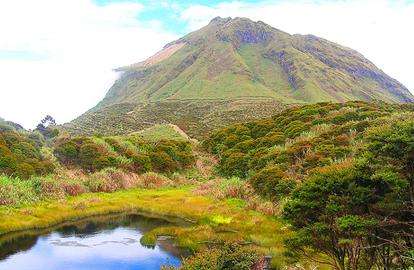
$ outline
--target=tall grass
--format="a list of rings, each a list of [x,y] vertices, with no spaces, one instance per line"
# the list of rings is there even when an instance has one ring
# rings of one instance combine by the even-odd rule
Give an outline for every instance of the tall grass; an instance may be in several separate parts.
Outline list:
[[[4,175],[0,177],[0,205],[28,204],[38,201],[40,199],[37,193],[37,183],[34,179],[28,180],[23,180],[17,177],[13,178]]]
[[[281,209],[280,205],[269,201],[265,200],[256,194],[248,181],[242,180],[237,177],[232,177],[230,178],[219,178],[208,181],[200,184],[193,192],[195,195],[209,196],[219,200],[228,199],[238,199],[242,202],[244,202],[239,205],[247,210],[254,210],[260,212],[264,214],[273,216],[279,214]],[[231,203],[235,201],[231,201]]]
[[[55,174],[43,177],[35,177],[25,180],[16,177],[0,176],[0,205],[15,206],[19,206],[31,204],[38,201],[48,199],[61,199],[67,196],[76,196],[85,193],[92,192],[112,192],[134,188],[152,188],[169,187],[193,184],[193,180],[177,176],[170,178],[157,173],[151,172],[139,175],[134,173],[127,172],[114,168],[108,168],[92,174],[85,174],[79,170],[61,170]]]

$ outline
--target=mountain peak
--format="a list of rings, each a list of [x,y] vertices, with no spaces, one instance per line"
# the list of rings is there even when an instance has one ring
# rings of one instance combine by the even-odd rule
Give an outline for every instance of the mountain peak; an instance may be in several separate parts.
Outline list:
[[[117,133],[131,132],[150,123],[172,123],[178,125],[190,134],[196,134],[198,130],[217,127],[214,123],[221,124],[245,120],[250,117],[258,117],[269,116],[280,108],[290,104],[324,102],[343,102],[351,100],[398,102],[414,102],[414,97],[403,85],[383,72],[359,53],[355,51],[324,39],[309,35],[290,35],[260,21],[253,21],[247,18],[229,18],[216,17],[208,25],[166,45],[162,50],[144,61],[122,68],[123,72],[99,104],[71,124],[75,129],[99,131],[103,133],[116,127]]]
[[[218,16],[214,18],[210,21],[209,25],[210,23],[210,25],[213,24],[223,24],[228,22],[232,20],[232,18],[230,17],[223,18],[219,16]]]
[[[240,27],[248,25],[256,27],[265,27],[272,28],[271,26],[261,21],[254,21],[248,18],[244,17],[233,17],[235,18],[230,17],[222,18],[224,17],[217,16],[210,21],[209,25],[223,26],[224,25],[228,26],[229,25],[234,25]]]

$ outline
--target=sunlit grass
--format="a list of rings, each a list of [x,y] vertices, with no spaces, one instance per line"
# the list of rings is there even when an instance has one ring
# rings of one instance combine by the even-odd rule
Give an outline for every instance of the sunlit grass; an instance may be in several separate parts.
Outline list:
[[[114,213],[141,213],[169,218],[178,218],[194,224],[190,226],[175,226],[158,228],[146,234],[143,240],[146,244],[152,244],[158,235],[170,235],[175,237],[178,246],[192,250],[196,250],[204,244],[220,240],[242,240],[257,246],[267,253],[271,254],[278,261],[282,260],[283,241],[289,232],[279,220],[273,217],[266,216],[257,212],[241,208],[239,203],[216,199],[195,195],[192,191],[193,187],[181,187],[179,188],[167,188],[154,190],[142,189],[123,190],[112,193],[88,193],[73,197],[69,197],[59,200],[44,201],[33,205],[14,208],[4,206],[0,207],[0,234],[21,230],[45,228],[67,221],[72,221],[92,216]]]

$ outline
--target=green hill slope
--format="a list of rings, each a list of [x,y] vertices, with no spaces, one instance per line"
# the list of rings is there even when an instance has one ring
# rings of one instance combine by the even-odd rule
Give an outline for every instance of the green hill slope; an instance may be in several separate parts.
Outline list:
[[[217,107],[216,103],[238,100],[249,101],[251,111],[265,100],[280,104],[312,103],[324,101],[343,102],[351,100],[360,100],[365,101],[380,100],[390,102],[412,102],[414,97],[402,84],[387,75],[356,51],[350,49],[311,35],[291,35],[276,29],[262,22],[254,22],[245,18],[215,18],[206,26],[166,45],[163,50],[142,62],[118,69],[122,74],[98,105],[69,125],[68,128],[82,130],[93,113],[109,115],[118,113],[113,110],[124,111],[126,107],[129,113],[134,108],[155,104],[162,110],[169,106],[169,102],[184,102],[179,104],[184,106],[190,101],[197,103],[204,102],[210,106]],[[200,118],[194,121],[196,126],[209,117],[209,114],[201,114]],[[99,124],[101,131],[112,124],[105,121]],[[246,118],[264,116],[259,112],[246,116]],[[133,123],[140,126],[148,120],[145,118]],[[181,106],[175,108],[180,111]]]

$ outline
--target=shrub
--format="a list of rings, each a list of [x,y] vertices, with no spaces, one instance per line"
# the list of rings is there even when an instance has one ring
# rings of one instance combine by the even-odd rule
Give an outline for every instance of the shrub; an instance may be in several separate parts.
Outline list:
[[[53,198],[57,199],[58,198],[62,198],[65,196],[65,192],[63,187],[59,182],[54,179],[44,178],[36,178],[32,181],[34,181],[37,191],[42,198]]]
[[[261,254],[255,249],[249,246],[243,245],[239,243],[228,243],[224,242],[213,247],[207,248],[184,260],[181,269],[186,270],[211,270],[209,269],[226,270],[234,269],[243,270],[251,270],[256,263],[260,260]]]
[[[349,159],[363,152],[371,135],[364,131],[389,122],[394,118],[405,119],[412,119],[413,105],[403,105],[357,102],[348,102],[346,103],[323,103],[298,106],[293,106],[270,118],[232,125],[213,132],[202,144],[208,150],[218,156],[217,172],[226,177],[236,176],[242,178],[251,178],[252,185],[259,194],[273,200],[288,195],[295,185],[307,179],[310,173],[316,168],[329,165]],[[273,176],[267,175],[262,170],[273,166],[279,167],[280,171]],[[376,146],[370,146],[380,149],[383,140],[389,141],[383,136]],[[390,135],[390,130],[386,129],[383,134]],[[399,133],[395,127],[391,133]],[[400,143],[408,143],[406,139]],[[384,154],[388,150],[382,150]]]
[[[236,176],[241,178],[245,178],[247,176],[248,168],[248,164],[247,155],[241,152],[237,152],[232,150],[233,151],[228,151],[224,153],[223,157],[220,161],[219,168],[221,173],[225,176]]]
[[[156,173],[150,172],[151,173],[147,173],[140,176],[140,186],[146,188],[158,188],[162,186],[166,186],[174,184],[173,183],[170,179],[166,177]]]
[[[76,196],[81,194],[87,192],[87,189],[85,185],[79,180],[74,180],[70,179],[62,183],[63,190],[65,193],[66,194],[72,196]]]
[[[152,170],[152,163],[151,159],[148,155],[139,153],[132,155],[131,159],[132,159],[133,170],[136,172],[146,172]]]
[[[286,174],[277,166],[271,166],[263,169],[251,177],[250,182],[255,190],[260,194],[265,197],[273,201],[279,200],[281,198],[288,195],[293,190],[295,186],[295,182],[288,178]]]
[[[58,160],[64,165],[68,167],[80,167],[86,171],[93,172],[112,167],[121,168],[125,170],[140,173],[146,172],[154,169],[156,172],[173,172],[193,165],[195,161],[191,146],[188,142],[166,140],[157,142],[146,142],[139,138],[136,138],[133,134],[127,137],[107,138],[99,138],[83,137],[69,138],[58,143],[55,148],[54,153]]]
[[[43,156],[39,144],[31,139],[29,135],[11,130],[7,131],[0,131],[0,173],[12,176],[12,175],[27,179],[36,174],[39,175],[43,175],[52,172],[54,168],[52,161]]]

